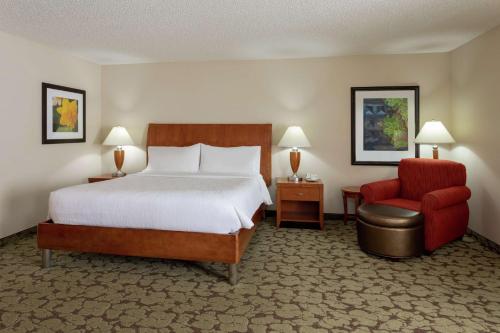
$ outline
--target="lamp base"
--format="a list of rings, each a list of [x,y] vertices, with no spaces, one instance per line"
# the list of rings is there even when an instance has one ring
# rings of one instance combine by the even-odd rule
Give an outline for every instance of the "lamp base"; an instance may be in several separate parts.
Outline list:
[[[126,176],[126,173],[121,171],[122,170],[119,170],[117,171],[113,173],[112,172],[112,177],[121,177]]]
[[[290,152],[290,163],[293,174],[293,175],[288,177],[288,180],[292,182],[299,182],[303,179],[301,177],[297,176],[297,172],[300,164],[300,159],[301,155],[297,148],[293,148]]]
[[[117,171],[112,174],[113,177],[122,177],[126,175],[126,173],[122,172],[121,169],[123,165],[125,153],[125,151],[119,146],[114,152],[114,159],[117,170]]]
[[[439,154],[438,147],[439,146],[435,145],[433,147],[433,159],[439,159]]]
[[[298,182],[302,181],[302,177],[300,177],[295,174],[294,174],[288,177],[288,179],[289,181],[294,182]]]

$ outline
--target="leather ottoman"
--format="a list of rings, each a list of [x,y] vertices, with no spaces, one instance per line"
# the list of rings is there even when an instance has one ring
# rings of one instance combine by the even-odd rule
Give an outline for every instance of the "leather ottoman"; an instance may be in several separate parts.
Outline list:
[[[424,246],[424,219],[421,213],[414,211],[392,206],[377,204],[363,204],[358,208],[357,231],[358,242],[361,249],[368,253],[380,256],[394,258],[403,258],[417,256],[422,254]]]

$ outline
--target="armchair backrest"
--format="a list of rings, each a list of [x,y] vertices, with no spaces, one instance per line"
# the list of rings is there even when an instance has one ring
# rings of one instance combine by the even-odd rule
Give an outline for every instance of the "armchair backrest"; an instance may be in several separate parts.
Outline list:
[[[440,160],[421,158],[410,158],[406,159],[402,159],[399,166],[398,171],[401,186],[400,193],[401,198],[420,201],[423,195],[429,192],[436,190],[454,186],[463,186],[466,182],[466,170],[464,164],[446,160]]]

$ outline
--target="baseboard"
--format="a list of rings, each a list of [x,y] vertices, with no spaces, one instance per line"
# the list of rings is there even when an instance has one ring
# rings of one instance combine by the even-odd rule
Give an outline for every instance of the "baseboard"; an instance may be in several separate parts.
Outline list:
[[[484,246],[495,252],[500,254],[500,245],[493,241],[487,238],[468,228],[467,230],[467,234],[468,234],[475,238],[480,243]]]
[[[343,214],[337,213],[324,213],[324,219],[325,221],[332,220],[343,220]],[[276,215],[276,211],[274,210],[266,210],[265,213],[266,213],[266,217],[275,217]]]
[[[27,235],[31,234],[36,233],[37,227],[38,226],[34,226],[16,233],[6,237],[2,238],[0,238],[0,247],[4,246],[7,243],[15,239],[21,238]]]

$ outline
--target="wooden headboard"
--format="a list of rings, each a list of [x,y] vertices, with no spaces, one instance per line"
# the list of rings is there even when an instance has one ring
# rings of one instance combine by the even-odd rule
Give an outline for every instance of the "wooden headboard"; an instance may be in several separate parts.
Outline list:
[[[147,146],[187,146],[199,143],[222,147],[247,146],[261,146],[261,160],[260,171],[267,185],[271,185],[271,156],[272,134],[272,124],[149,124],[147,140]]]

